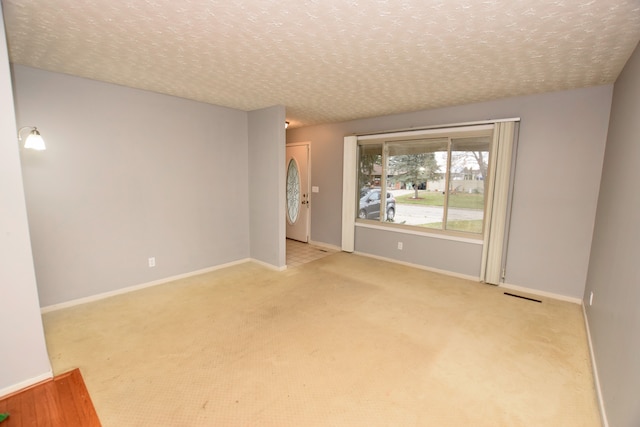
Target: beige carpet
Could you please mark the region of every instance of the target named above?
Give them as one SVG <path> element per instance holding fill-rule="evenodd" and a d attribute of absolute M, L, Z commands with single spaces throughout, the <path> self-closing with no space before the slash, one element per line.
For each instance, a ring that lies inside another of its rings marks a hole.
<path fill-rule="evenodd" d="M 506 296 L 497 288 L 345 253 L 338 253 L 281 273 L 250 263 L 43 315 L 47 340 L 55 374 L 79 366 L 104 426 L 600 426 L 581 308 L 574 304 L 545 299 L 542 304 Z"/>

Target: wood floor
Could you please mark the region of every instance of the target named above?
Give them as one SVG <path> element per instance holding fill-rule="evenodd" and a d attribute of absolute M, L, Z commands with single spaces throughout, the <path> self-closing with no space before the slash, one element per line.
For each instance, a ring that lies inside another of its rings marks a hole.
<path fill-rule="evenodd" d="M 5 397 L 0 400 L 0 413 L 9 413 L 9 417 L 1 423 L 0 427 L 21 427 L 25 426 L 42 427 L 76 426 L 91 427 L 100 427 L 101 425 L 79 370 L 75 369 L 51 379 Z"/>

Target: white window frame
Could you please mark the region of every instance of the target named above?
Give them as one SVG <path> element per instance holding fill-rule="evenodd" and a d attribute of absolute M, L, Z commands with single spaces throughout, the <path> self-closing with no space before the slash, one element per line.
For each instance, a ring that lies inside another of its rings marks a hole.
<path fill-rule="evenodd" d="M 357 137 L 357 149 L 355 155 L 355 163 L 359 158 L 359 146 L 364 145 L 374 145 L 381 144 L 383 149 L 383 159 L 387 158 L 387 142 L 414 140 L 429 138 L 439 138 L 448 139 L 448 149 L 450 155 L 451 139 L 478 136 L 493 136 L 495 124 L 490 122 L 484 124 L 464 125 L 440 128 L 415 130 L 368 135 Z M 383 228 L 402 229 L 416 233 L 432 234 L 447 237 L 453 237 L 479 241 L 483 240 L 484 233 L 472 233 L 446 229 L 446 217 L 448 210 L 448 200 L 449 192 L 446 190 L 443 211 L 443 229 L 432 228 L 409 225 L 398 224 L 385 221 L 382 211 L 382 201 L 380 218 L 376 220 L 355 218 L 355 225 L 378 225 Z M 381 176 L 381 194 L 382 200 L 386 200 L 387 187 L 386 179 L 387 175 L 385 162 L 383 161 L 383 172 Z M 359 199 L 358 189 L 353 193 L 357 199 L 351 204 L 354 204 L 354 211 Z M 446 178 L 447 186 L 450 179 L 450 164 L 448 164 Z M 486 198 L 483 213 L 483 222 L 486 212 Z M 451 156 L 447 155 L 448 163 L 451 163 Z M 493 160 L 490 155 L 489 162 Z M 490 163 L 488 169 L 492 169 Z"/>

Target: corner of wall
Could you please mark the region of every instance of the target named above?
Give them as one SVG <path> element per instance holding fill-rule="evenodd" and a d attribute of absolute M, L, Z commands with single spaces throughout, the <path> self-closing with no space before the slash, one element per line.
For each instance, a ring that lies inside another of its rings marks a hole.
<path fill-rule="evenodd" d="M 589 324 L 587 312 L 584 302 L 581 305 L 588 342 L 590 357 L 595 389 L 597 394 L 598 402 L 602 425 L 604 427 L 609 427 L 600 382 L 594 350 Z"/>

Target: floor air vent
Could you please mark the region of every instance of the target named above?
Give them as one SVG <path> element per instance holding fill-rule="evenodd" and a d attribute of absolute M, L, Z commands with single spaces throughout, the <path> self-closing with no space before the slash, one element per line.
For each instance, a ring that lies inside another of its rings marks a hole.
<path fill-rule="evenodd" d="M 536 299 L 523 296 L 510 293 L 506 292 L 503 293 L 508 296 L 509 296 L 523 299 L 539 303 L 542 303 L 542 301 Z"/>

